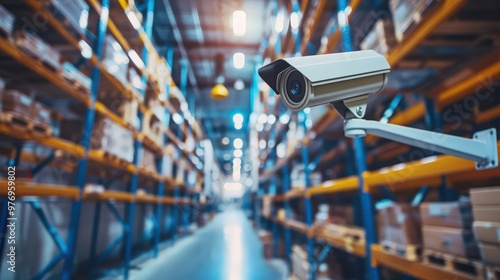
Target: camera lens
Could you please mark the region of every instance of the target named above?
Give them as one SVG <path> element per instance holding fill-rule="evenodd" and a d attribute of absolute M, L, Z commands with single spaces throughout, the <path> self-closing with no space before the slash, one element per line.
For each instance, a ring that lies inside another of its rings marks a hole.
<path fill-rule="evenodd" d="M 296 95 L 300 94 L 301 89 L 301 85 L 299 81 L 298 80 L 294 80 L 292 83 L 291 89 L 291 93 L 294 95 Z"/>
<path fill-rule="evenodd" d="M 303 101 L 305 97 L 306 85 L 305 80 L 302 74 L 299 72 L 295 70 L 290 73 L 287 78 L 286 83 L 286 93 L 287 97 L 290 101 L 290 102 L 298 104 L 302 102 Z"/>

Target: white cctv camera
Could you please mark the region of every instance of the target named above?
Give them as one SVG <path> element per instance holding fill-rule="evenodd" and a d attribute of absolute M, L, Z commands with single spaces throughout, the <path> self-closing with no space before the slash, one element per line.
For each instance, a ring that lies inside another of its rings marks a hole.
<path fill-rule="evenodd" d="M 390 67 L 385 57 L 372 50 L 361 51 L 280 59 L 259 69 L 259 75 L 277 94 L 281 94 L 285 104 L 291 111 L 297 111 L 314 106 L 342 101 L 346 103 L 353 101 L 358 104 L 361 98 L 364 105 L 363 110 L 354 110 L 355 117 L 363 117 L 367 98 L 369 94 L 380 92 L 385 86 Z"/>
<path fill-rule="evenodd" d="M 293 111 L 298 111 L 308 107 L 331 103 L 344 120 L 344 132 L 347 137 L 361 137 L 371 134 L 414 146 L 460 157 L 475 161 L 477 169 L 483 169 L 494 168 L 498 166 L 498 153 L 496 132 L 495 128 L 476 132 L 472 139 L 465 138 L 391 124 L 374 121 L 359 119 L 364 117 L 369 95 L 380 92 L 386 84 L 390 66 L 384 56 L 370 50 L 361 51 L 280 59 L 259 69 L 259 75 L 275 92 L 282 95 L 282 99 L 287 107 Z"/>

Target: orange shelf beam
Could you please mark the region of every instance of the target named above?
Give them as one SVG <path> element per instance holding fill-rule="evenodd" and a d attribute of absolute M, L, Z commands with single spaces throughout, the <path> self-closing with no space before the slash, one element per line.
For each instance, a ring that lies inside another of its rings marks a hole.
<path fill-rule="evenodd" d="M 318 186 L 307 189 L 305 195 L 309 197 L 322 194 L 326 194 L 358 190 L 359 186 L 359 180 L 357 176 L 353 176 L 349 177 L 335 180 L 327 181 Z"/>
<path fill-rule="evenodd" d="M 404 183 L 407 182 L 446 175 L 456 174 L 460 172 L 475 170 L 475 163 L 472 161 L 448 155 L 428 157 L 417 161 L 395 165 L 391 167 L 381 169 L 377 171 L 368 171 L 363 174 L 364 178 L 365 190 L 367 191 L 375 187 L 383 185 L 396 185 L 395 190 L 399 189 L 403 189 L 412 184 Z M 500 141 L 496 144 L 499 145 Z"/>
<path fill-rule="evenodd" d="M 500 105 L 498 105 L 494 107 L 487 110 L 483 112 L 478 113 L 475 117 L 475 122 L 479 124 L 485 123 L 492 120 L 500 118 Z"/>
<path fill-rule="evenodd" d="M 79 193 L 79 189 L 74 186 L 66 186 L 49 184 L 35 183 L 25 180 L 18 179 L 14 181 L 15 183 L 15 193 L 16 197 L 28 196 L 45 197 L 61 197 L 75 200 L 78 199 Z M 4 179 L 0 179 L 0 185 L 5 187 L 0 188 L 0 196 L 8 196 L 8 181 Z"/>
<path fill-rule="evenodd" d="M 320 239 L 337 248 L 360 257 L 365 257 L 366 253 L 365 251 L 365 247 L 364 243 L 358 242 L 350 242 L 346 239 L 332 236 L 326 236 L 322 234 L 316 233 L 315 234 L 315 238 Z"/>
<path fill-rule="evenodd" d="M 84 199 L 87 200 L 110 201 L 131 202 L 135 201 L 135 197 L 133 194 L 126 192 L 120 191 L 108 190 L 102 193 L 85 193 L 84 195 Z"/>

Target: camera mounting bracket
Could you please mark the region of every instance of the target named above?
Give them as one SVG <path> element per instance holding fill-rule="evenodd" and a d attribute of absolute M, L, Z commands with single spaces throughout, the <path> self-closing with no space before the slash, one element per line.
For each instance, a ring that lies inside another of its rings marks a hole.
<path fill-rule="evenodd" d="M 330 103 L 343 119 L 354 118 L 364 118 L 368 101 L 368 95 L 364 95 L 366 96 L 361 96 L 347 99 L 340 101 Z"/>
<path fill-rule="evenodd" d="M 464 138 L 451 135 L 424 130 L 380 122 L 354 118 L 351 116 L 344 120 L 344 128 L 345 136 L 351 138 L 362 137 L 371 134 L 388 139 L 409 145 L 459 157 L 475 161 L 477 170 L 489 169 L 498 167 L 498 155 L 496 129 L 493 128 L 477 132 L 473 135 L 473 139 Z"/>

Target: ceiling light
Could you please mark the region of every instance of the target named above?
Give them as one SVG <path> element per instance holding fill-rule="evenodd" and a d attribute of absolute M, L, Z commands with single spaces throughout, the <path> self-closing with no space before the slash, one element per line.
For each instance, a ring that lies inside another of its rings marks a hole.
<path fill-rule="evenodd" d="M 211 90 L 210 93 L 212 98 L 216 100 L 225 99 L 228 95 L 229 93 L 227 89 L 223 84 L 218 82 Z"/>
<path fill-rule="evenodd" d="M 222 137 L 222 144 L 224 145 L 228 145 L 230 141 L 228 137 L 224 137 L 223 139 Z"/>
<path fill-rule="evenodd" d="M 275 115 L 274 114 L 270 114 L 269 116 L 268 114 L 267 121 L 268 123 L 272 125 L 273 124 L 275 123 L 276 119 Z"/>
<path fill-rule="evenodd" d="M 296 31 L 297 29 L 298 31 L 299 23 L 299 16 L 297 12 L 292 12 L 290 16 L 290 23 L 292 30 Z"/>
<path fill-rule="evenodd" d="M 81 29 L 86 29 L 88 25 L 88 16 L 89 14 L 87 10 L 82 10 L 82 14 L 81 12 L 79 20 L 79 25 Z"/>
<path fill-rule="evenodd" d="M 241 10 L 236 10 L 238 11 L 233 12 L 232 23 L 233 30 L 233 34 L 238 37 L 242 37 L 245 35 L 246 31 L 246 14 L 245 12 Z"/>
<path fill-rule="evenodd" d="M 264 129 L 264 125 L 261 123 L 257 123 L 256 126 L 255 125 L 257 131 L 260 132 Z"/>
<path fill-rule="evenodd" d="M 237 90 L 243 90 L 245 88 L 245 84 L 244 83 L 241 79 L 237 79 L 234 84 L 234 88 Z"/>
<path fill-rule="evenodd" d="M 240 181 L 241 177 L 241 172 L 238 170 L 233 170 L 233 181 Z"/>
<path fill-rule="evenodd" d="M 243 145 L 243 143 L 242 139 L 238 138 L 236 138 L 233 142 L 234 148 L 237 149 L 241 149 Z"/>
<path fill-rule="evenodd" d="M 234 151 L 234 157 L 238 157 L 236 158 L 242 157 L 243 154 L 242 151 L 243 150 L 237 149 L 235 150 Z"/>
<path fill-rule="evenodd" d="M 241 183 L 237 182 L 229 182 L 224 184 L 224 189 L 230 191 L 238 191 L 242 189 L 242 187 Z"/>
<path fill-rule="evenodd" d="M 235 68 L 238 69 L 242 69 L 245 65 L 245 55 L 242 53 L 235 53 L 233 56 L 233 63 Z"/>
<path fill-rule="evenodd" d="M 284 14 L 283 10 L 280 10 L 277 15 L 276 18 L 275 26 L 275 30 L 277 33 L 281 33 L 283 31 L 284 27 Z"/>
<path fill-rule="evenodd" d="M 249 187 L 252 186 L 253 182 L 253 180 L 249 177 L 247 178 L 246 178 L 244 182 L 245 182 L 245 185 Z"/>
<path fill-rule="evenodd" d="M 242 127 L 242 123 L 235 123 L 234 126 L 236 130 L 240 130 Z"/>
<path fill-rule="evenodd" d="M 236 123 L 242 123 L 244 119 L 242 114 L 238 113 L 234 115 L 233 118 L 233 122 Z"/>
<path fill-rule="evenodd" d="M 84 58 L 89 59 L 92 57 L 92 50 L 90 46 L 84 40 L 80 40 L 79 43 L 79 45 L 81 49 L 81 54 Z"/>
<path fill-rule="evenodd" d="M 286 145 L 283 143 L 281 143 L 277 145 L 276 149 L 276 153 L 279 158 L 283 158 L 285 156 L 286 152 Z"/>
<path fill-rule="evenodd" d="M 229 153 L 225 153 L 223 156 L 223 159 L 227 161 L 229 161 L 231 159 L 231 155 Z"/>
<path fill-rule="evenodd" d="M 241 159 L 239 158 L 234 158 L 233 161 L 233 166 L 241 166 Z"/>

